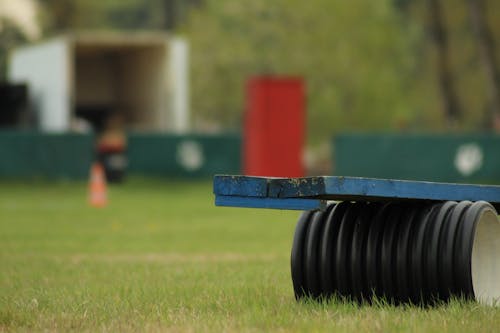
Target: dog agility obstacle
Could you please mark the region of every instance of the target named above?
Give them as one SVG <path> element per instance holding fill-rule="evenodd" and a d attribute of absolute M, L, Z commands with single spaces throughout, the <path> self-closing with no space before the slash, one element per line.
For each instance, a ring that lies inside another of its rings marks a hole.
<path fill-rule="evenodd" d="M 295 296 L 298 300 L 307 297 L 320 299 L 336 296 L 359 301 L 371 301 L 373 297 L 382 298 L 392 303 L 434 304 L 455 297 L 475 300 L 488 304 L 497 304 L 500 300 L 500 223 L 496 209 L 500 208 L 500 186 L 456 184 L 330 176 L 301 178 L 273 178 L 219 175 L 214 178 L 215 205 L 220 206 L 304 210 L 296 225 L 291 254 L 291 273 Z"/>

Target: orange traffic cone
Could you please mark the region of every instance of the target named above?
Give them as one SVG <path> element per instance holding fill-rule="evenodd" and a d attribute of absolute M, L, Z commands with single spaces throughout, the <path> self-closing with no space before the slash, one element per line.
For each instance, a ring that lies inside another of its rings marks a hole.
<path fill-rule="evenodd" d="M 92 165 L 90 174 L 89 189 L 89 205 L 96 207 L 102 207 L 106 206 L 108 202 L 107 193 L 107 187 L 105 175 L 103 167 L 100 163 L 97 162 Z"/>

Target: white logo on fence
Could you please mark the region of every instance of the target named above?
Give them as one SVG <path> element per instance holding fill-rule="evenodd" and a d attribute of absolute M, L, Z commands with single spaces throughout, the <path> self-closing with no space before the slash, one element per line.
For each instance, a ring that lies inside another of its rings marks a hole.
<path fill-rule="evenodd" d="M 204 156 L 202 148 L 200 144 L 194 141 L 184 141 L 179 144 L 177 148 L 177 162 L 184 167 L 187 171 L 195 171 L 201 168 L 204 163 Z"/>
<path fill-rule="evenodd" d="M 472 143 L 461 145 L 457 150 L 454 163 L 457 170 L 464 176 L 468 176 L 479 170 L 483 164 L 483 154 L 482 150 L 478 144 Z"/>

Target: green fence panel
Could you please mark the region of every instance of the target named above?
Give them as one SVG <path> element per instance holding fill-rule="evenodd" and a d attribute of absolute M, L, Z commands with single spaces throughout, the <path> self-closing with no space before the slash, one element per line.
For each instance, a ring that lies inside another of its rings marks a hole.
<path fill-rule="evenodd" d="M 241 136 L 231 134 L 221 135 L 178 135 L 129 133 L 128 138 L 128 145 L 127 152 L 129 165 L 127 170 L 131 174 L 166 176 L 184 176 L 188 177 L 211 176 L 217 173 L 240 173 L 241 167 Z"/>
<path fill-rule="evenodd" d="M 451 135 L 412 135 L 390 134 L 343 134 L 335 137 L 333 146 L 334 152 L 334 170 L 336 175 L 402 179 L 449 182 L 500 183 L 500 136 L 481 134 Z"/>
<path fill-rule="evenodd" d="M 94 140 L 92 135 L 73 134 L 51 134 L 36 132 L 14 131 L 0 131 L 0 177 L 5 178 L 51 178 L 84 179 L 88 178 L 89 168 L 94 156 L 93 149 L 93 144 Z"/>
<path fill-rule="evenodd" d="M 188 177 L 211 176 L 217 173 L 240 173 L 241 167 L 240 156 L 241 138 L 237 135 L 177 135 L 138 133 L 129 133 L 128 138 L 127 154 L 128 162 L 127 173 L 151 176 L 167 176 L 171 177 L 182 176 Z M 48 178 L 87 179 L 90 167 L 95 155 L 94 150 L 94 135 L 68 134 L 50 134 L 37 132 L 19 131 L 0 131 L 0 178 Z"/>

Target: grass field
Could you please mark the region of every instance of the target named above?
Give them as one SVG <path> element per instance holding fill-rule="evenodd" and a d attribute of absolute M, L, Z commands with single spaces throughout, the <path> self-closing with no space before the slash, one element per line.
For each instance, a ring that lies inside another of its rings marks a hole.
<path fill-rule="evenodd" d="M 93 209 L 86 205 L 86 185 L 82 183 L 34 184 L 0 183 L 0 331 L 107 331 L 116 332 L 139 331 L 353 331 L 374 331 L 471 332 L 500 330 L 500 308 L 491 308 L 472 303 L 454 303 L 427 309 L 415 307 L 396 307 L 387 305 L 363 306 L 340 302 L 317 303 L 311 302 L 295 303 L 289 271 L 289 254 L 297 212 L 214 208 L 210 182 L 196 183 L 165 181 L 132 180 L 123 186 L 110 188 L 110 205 L 104 209 Z"/>

